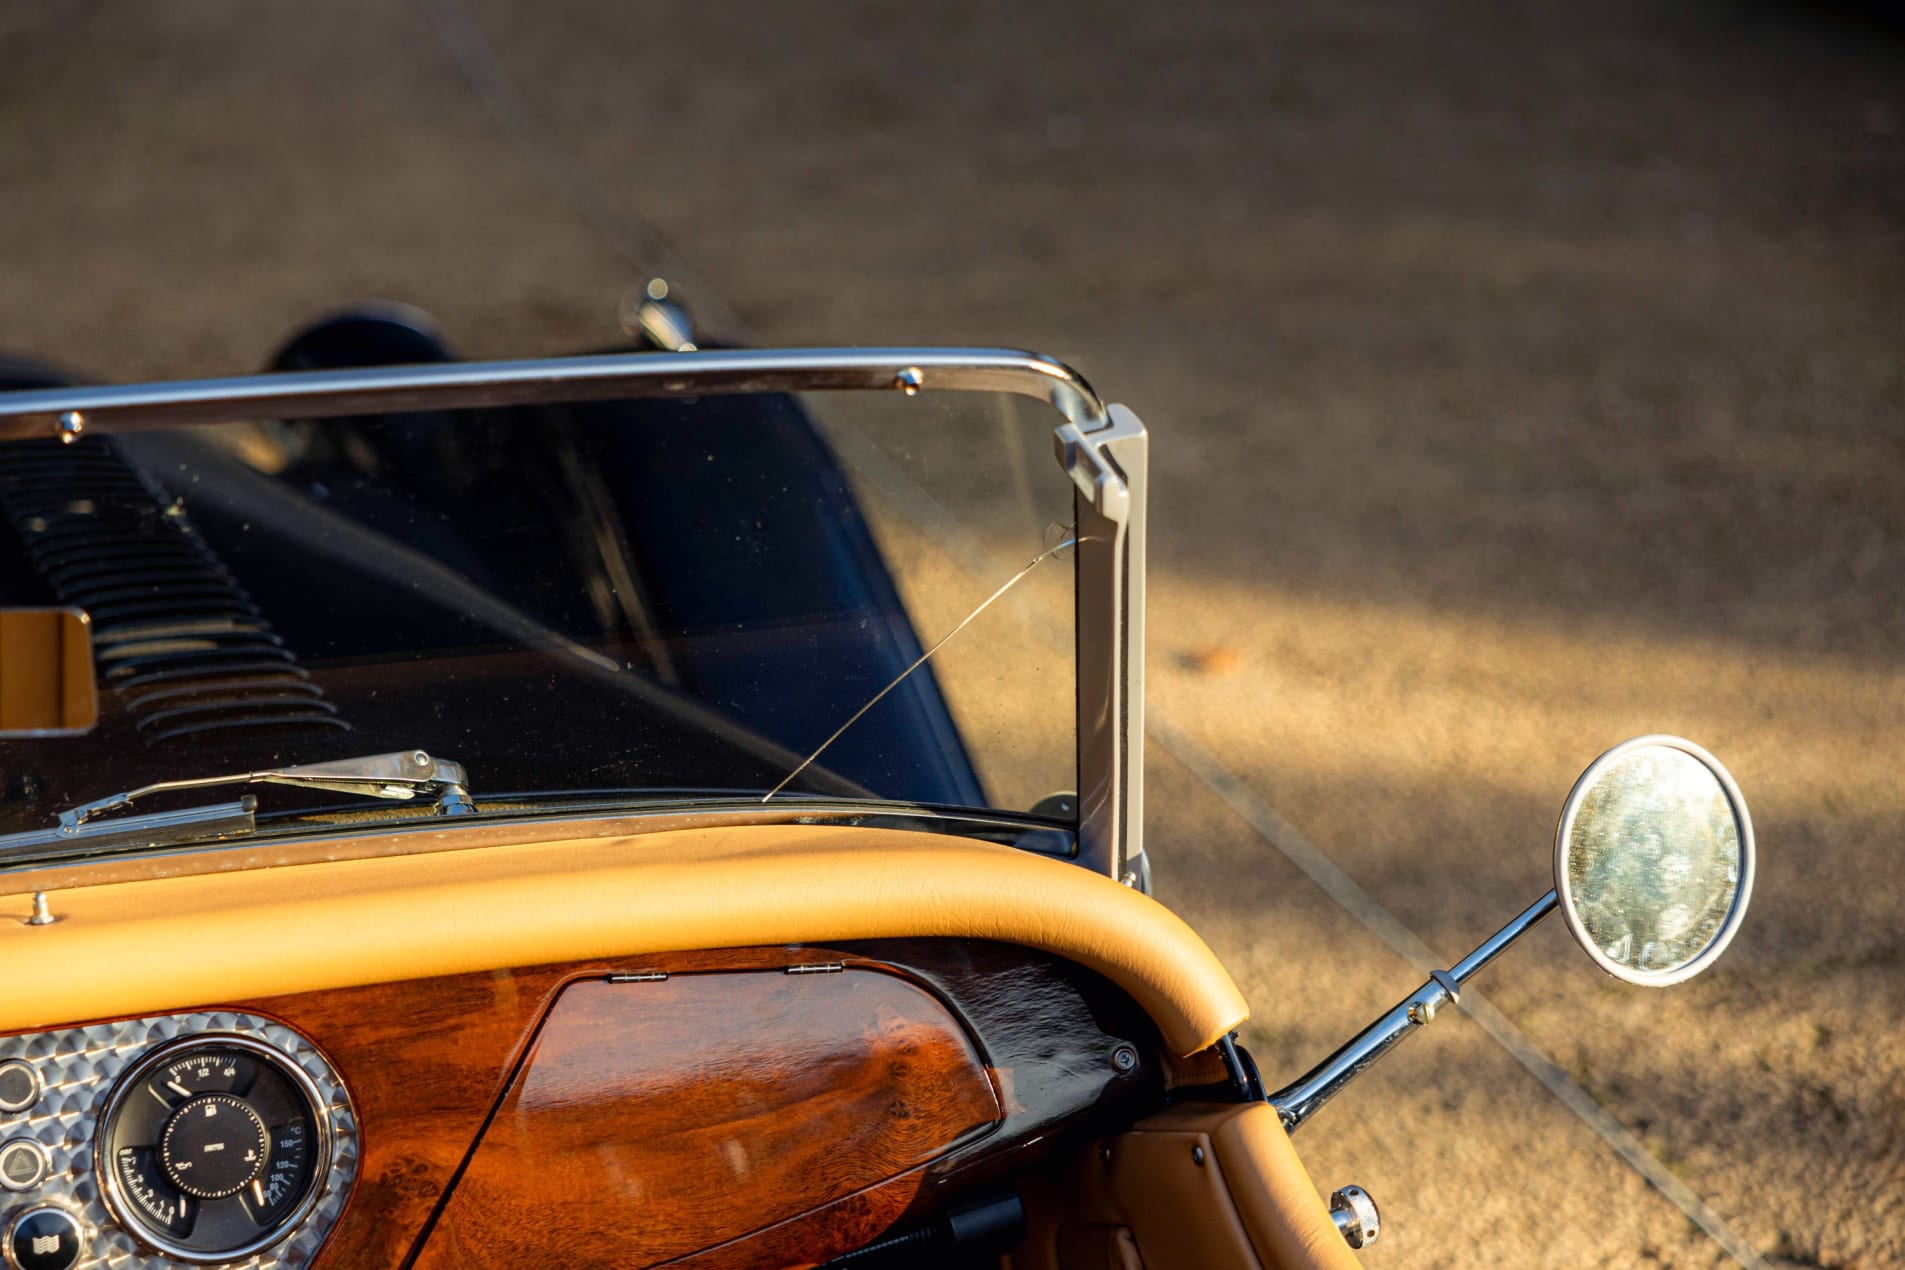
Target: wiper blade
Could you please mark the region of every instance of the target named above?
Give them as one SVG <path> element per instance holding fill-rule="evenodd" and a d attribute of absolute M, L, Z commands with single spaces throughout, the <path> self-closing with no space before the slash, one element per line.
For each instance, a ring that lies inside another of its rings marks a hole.
<path fill-rule="evenodd" d="M 133 849 L 240 836 L 254 832 L 256 799 L 249 795 L 233 802 L 97 821 L 75 826 L 62 825 L 0 836 L 0 863 L 13 859 L 75 852 L 98 853 L 120 848 Z"/>
<path fill-rule="evenodd" d="M 242 784 L 269 783 L 355 794 L 376 799 L 403 801 L 434 795 L 436 813 L 454 815 L 478 811 L 467 790 L 467 774 L 461 764 L 416 750 L 216 776 L 161 781 L 90 802 L 59 813 L 57 827 L 0 836 L 0 860 L 66 845 L 96 849 L 121 846 L 159 845 L 246 834 L 255 828 L 256 799 L 248 795 L 234 802 L 102 820 L 102 814 L 126 808 L 140 799 L 157 793 Z"/>

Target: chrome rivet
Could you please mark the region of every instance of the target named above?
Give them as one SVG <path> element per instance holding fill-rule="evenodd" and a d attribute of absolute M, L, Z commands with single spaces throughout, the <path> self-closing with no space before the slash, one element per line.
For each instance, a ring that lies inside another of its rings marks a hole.
<path fill-rule="evenodd" d="M 70 444 L 79 438 L 85 428 L 85 419 L 82 413 L 77 411 L 67 411 L 59 415 L 56 426 L 56 430 L 62 443 Z"/>
<path fill-rule="evenodd" d="M 909 397 L 917 396 L 923 386 L 923 372 L 915 367 L 907 367 L 894 376 L 893 386 Z"/>
<path fill-rule="evenodd" d="M 1191 1154 L 1192 1161 L 1196 1166 L 1201 1167 L 1205 1165 L 1206 1155 L 1204 1149 L 1200 1146 L 1193 1146 Z"/>
<path fill-rule="evenodd" d="M 45 892 L 35 892 L 32 901 L 33 907 L 32 914 L 25 923 L 31 926 L 42 926 L 56 923 L 59 919 L 50 912 L 48 897 Z"/>
<path fill-rule="evenodd" d="M 1112 1064 L 1115 1070 L 1121 1074 L 1128 1074 L 1138 1067 L 1139 1057 L 1134 1047 L 1127 1045 L 1120 1045 L 1113 1050 L 1112 1057 Z"/>
<path fill-rule="evenodd" d="M 1098 1153 L 1100 1161 L 1106 1163 L 1110 1162 L 1112 1154 L 1112 1150 L 1109 1144 L 1101 1144 Z"/>

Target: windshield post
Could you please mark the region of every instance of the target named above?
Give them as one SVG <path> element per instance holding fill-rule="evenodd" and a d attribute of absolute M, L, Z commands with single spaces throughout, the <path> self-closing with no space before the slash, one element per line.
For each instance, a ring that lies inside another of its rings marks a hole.
<path fill-rule="evenodd" d="M 1123 883 L 1148 891 L 1148 870 L 1142 847 L 1142 780 L 1145 535 L 1148 439 L 1142 422 L 1127 407 L 1112 405 L 1102 420 L 1063 424 L 1056 432 L 1058 459 L 1073 480 L 1078 547 L 1076 613 L 1077 653 L 1077 735 L 1080 788 L 1080 863 Z"/>

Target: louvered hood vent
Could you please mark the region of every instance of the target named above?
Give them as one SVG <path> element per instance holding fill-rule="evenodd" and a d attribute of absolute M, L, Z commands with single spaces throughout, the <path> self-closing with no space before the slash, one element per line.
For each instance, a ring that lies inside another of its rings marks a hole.
<path fill-rule="evenodd" d="M 113 690 L 148 744 L 224 729 L 349 729 L 332 705 L 187 520 L 183 507 L 134 468 L 105 437 L 74 442 L 16 442 L 0 447 L 0 510 L 62 602 L 90 613 L 101 682 Z"/>

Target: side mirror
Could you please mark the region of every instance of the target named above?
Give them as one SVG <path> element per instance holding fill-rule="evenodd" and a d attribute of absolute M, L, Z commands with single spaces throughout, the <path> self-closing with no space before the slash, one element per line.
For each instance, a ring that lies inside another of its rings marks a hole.
<path fill-rule="evenodd" d="M 1696 745 L 1674 737 L 1648 736 L 1627 742 L 1603 754 L 1580 778 L 1565 803 L 1557 832 L 1554 867 L 1556 893 L 1570 932 L 1597 964 L 1617 978 L 1647 987 L 1679 983 L 1707 968 L 1722 953 L 1742 923 L 1753 886 L 1755 851 L 1751 820 L 1737 785 L 1717 759 Z"/>
<path fill-rule="evenodd" d="M 1460 987 L 1548 914 L 1560 907 L 1573 936 L 1602 968 L 1626 982 L 1659 987 L 1681 982 L 1710 966 L 1730 942 L 1743 919 L 1752 890 L 1755 850 L 1751 821 L 1738 786 L 1717 759 L 1690 741 L 1659 735 L 1636 738 L 1603 753 L 1579 778 L 1563 806 L 1554 848 L 1555 887 L 1451 968 L 1431 971 L 1430 979 L 1295 1083 L 1267 1096 L 1292 1132 L 1332 1096 L 1418 1026 L 1430 1023 L 1442 1007 L 1459 1001 Z"/>
<path fill-rule="evenodd" d="M 0 737 L 28 737 L 84 733 L 96 725 L 99 711 L 90 619 L 83 611 L 68 609 L 0 609 Z"/>

